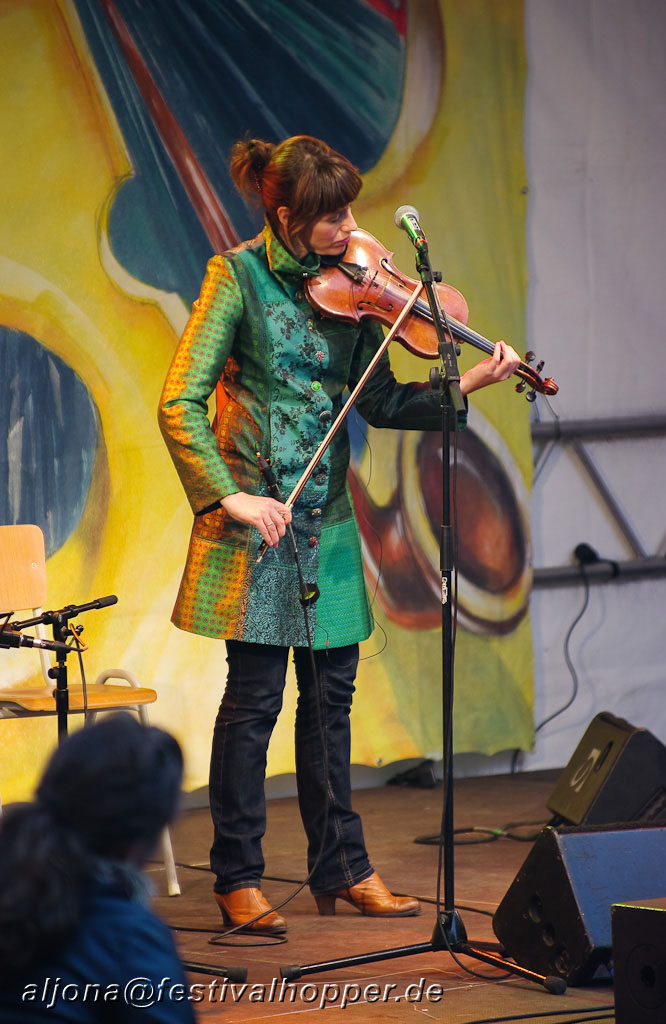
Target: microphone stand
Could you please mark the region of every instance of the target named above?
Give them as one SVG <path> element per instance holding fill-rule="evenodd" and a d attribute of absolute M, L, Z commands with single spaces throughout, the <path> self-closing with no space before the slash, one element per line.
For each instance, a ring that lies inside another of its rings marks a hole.
<path fill-rule="evenodd" d="M 438 340 L 440 367 L 430 371 L 430 385 L 440 390 L 442 413 L 442 521 L 440 535 L 440 564 L 442 595 L 442 703 L 443 725 L 443 779 L 444 801 L 441 842 L 444 889 L 443 908 L 439 902 L 439 875 L 437 918 L 430 941 L 307 965 L 289 965 L 281 968 L 282 979 L 293 981 L 305 975 L 435 951 L 448 951 L 453 957 L 462 954 L 543 986 L 551 994 L 562 994 L 566 989 L 566 982 L 560 977 L 547 977 L 533 972 L 486 949 L 469 944 L 463 921 L 455 908 L 454 883 L 453 762 L 453 713 L 454 679 L 452 589 L 454 559 L 450 499 L 450 467 L 451 433 L 465 420 L 466 408 L 460 385 L 456 348 L 446 314 L 441 305 L 435 283 L 441 281 L 441 273 L 433 271 L 430 264 L 427 239 L 422 235 L 415 237 L 409 233 L 417 252 L 416 267 L 427 295 Z"/>
<path fill-rule="evenodd" d="M 62 742 L 67 737 L 69 706 L 68 679 L 66 660 L 72 649 L 65 641 L 67 636 L 79 632 L 66 626 L 68 620 L 88 610 L 101 608 L 117 603 L 117 598 L 114 594 L 80 605 L 68 605 L 58 611 L 47 611 L 36 617 L 11 624 L 12 629 L 18 631 L 41 623 L 51 625 L 53 634 L 53 648 L 56 653 L 56 664 L 48 670 L 48 675 L 56 680 L 54 695 L 56 707 L 58 743 Z"/>

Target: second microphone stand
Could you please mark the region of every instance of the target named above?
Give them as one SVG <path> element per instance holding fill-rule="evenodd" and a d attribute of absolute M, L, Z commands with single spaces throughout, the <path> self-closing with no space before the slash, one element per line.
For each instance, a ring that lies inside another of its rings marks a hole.
<path fill-rule="evenodd" d="M 466 407 L 460 386 L 456 346 L 435 286 L 442 276 L 431 269 L 426 237 L 412 239 L 417 250 L 416 267 L 427 295 L 438 340 L 440 368 L 430 372 L 431 385 L 440 389 L 442 412 L 442 521 L 440 533 L 440 561 L 442 596 L 442 687 L 444 804 L 442 822 L 440 874 L 444 874 L 443 907 L 439 899 L 439 876 L 437 918 L 431 938 L 425 942 L 307 965 L 281 967 L 281 978 L 291 981 L 306 975 L 435 951 L 446 951 L 452 955 L 462 954 L 540 985 L 554 995 L 566 991 L 566 982 L 561 977 L 545 977 L 504 958 L 488 949 L 482 949 L 469 943 L 463 921 L 455 907 L 453 796 L 453 708 L 454 686 L 453 602 L 454 552 L 450 494 L 450 469 L 451 435 L 465 419 Z"/>
<path fill-rule="evenodd" d="M 13 630 L 20 631 L 38 624 L 52 625 L 53 643 L 50 648 L 56 654 L 56 664 L 48 670 L 48 675 L 56 681 L 54 696 L 56 709 L 58 741 L 61 742 L 67 737 L 69 706 L 68 673 L 66 661 L 68 654 L 76 648 L 66 643 L 66 637 L 74 635 L 77 639 L 81 630 L 67 625 L 69 620 L 88 610 L 103 608 L 117 603 L 117 597 L 113 594 L 79 605 L 70 604 L 57 611 L 46 611 L 35 617 L 10 624 Z M 39 645 L 45 647 L 46 643 Z"/>

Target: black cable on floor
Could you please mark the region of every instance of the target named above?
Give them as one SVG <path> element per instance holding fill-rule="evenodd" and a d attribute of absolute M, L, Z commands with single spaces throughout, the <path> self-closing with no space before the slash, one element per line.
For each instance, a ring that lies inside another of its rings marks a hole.
<path fill-rule="evenodd" d="M 478 845 L 493 842 L 501 838 L 521 842 L 533 842 L 547 823 L 541 821 L 537 822 L 517 822 L 509 823 L 500 828 L 496 827 L 476 826 L 456 829 L 453 836 L 461 836 L 468 835 L 474 837 L 464 840 L 453 841 L 455 845 Z M 438 834 L 418 836 L 412 842 L 423 845 L 439 845 L 440 836 Z M 515 833 L 517 828 L 537 826 L 537 831 L 525 836 Z"/>

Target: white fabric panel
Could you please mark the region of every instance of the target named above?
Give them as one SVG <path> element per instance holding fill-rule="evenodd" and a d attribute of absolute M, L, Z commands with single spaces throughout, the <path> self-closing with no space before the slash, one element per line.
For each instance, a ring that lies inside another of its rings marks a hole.
<path fill-rule="evenodd" d="M 528 334 L 531 346 L 546 363 L 544 374 L 554 376 L 562 389 L 551 405 L 562 420 L 664 413 L 666 380 L 666 278 L 666 3 L 650 0 L 524 0 L 528 77 L 525 130 L 526 159 L 530 189 L 527 244 L 529 261 Z M 588 609 L 572 636 L 571 655 L 580 677 L 580 694 L 571 708 L 539 733 L 535 752 L 522 760 L 525 770 L 565 765 L 592 717 L 605 708 L 651 731 L 666 743 L 666 579 L 650 581 L 592 586 Z M 571 563 L 574 546 L 585 540 L 604 557 L 620 560 L 634 556 L 571 448 L 556 446 L 536 478 L 532 503 L 536 567 Z M 662 439 L 591 443 L 588 449 L 647 552 L 656 553 L 666 534 L 666 442 Z M 532 607 L 535 649 L 535 723 L 565 703 L 573 685 L 562 654 L 563 638 L 583 602 L 583 587 L 534 592 Z M 550 416 L 539 398 L 541 419 Z"/>
<path fill-rule="evenodd" d="M 527 167 L 531 192 L 528 213 L 528 249 L 531 266 L 528 333 L 534 348 L 548 356 L 547 367 L 563 385 L 556 408 L 568 417 L 637 413 L 664 410 L 664 304 L 666 247 L 666 4 L 653 0 L 526 0 L 526 41 L 528 61 L 525 138 Z"/>

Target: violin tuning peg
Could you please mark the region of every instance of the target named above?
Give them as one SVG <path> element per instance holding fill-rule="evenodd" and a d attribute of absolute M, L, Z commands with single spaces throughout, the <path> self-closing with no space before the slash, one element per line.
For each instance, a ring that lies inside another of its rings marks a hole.
<path fill-rule="evenodd" d="M 528 391 L 525 397 L 530 402 L 534 402 L 536 399 L 536 391 L 532 390 Z"/>
<path fill-rule="evenodd" d="M 525 381 L 521 381 L 515 385 L 515 390 L 517 393 L 521 393 L 525 391 L 526 385 Z"/>
<path fill-rule="evenodd" d="M 540 374 L 545 364 L 544 360 L 539 361 L 539 362 L 536 367 L 536 372 Z"/>
<path fill-rule="evenodd" d="M 525 360 L 528 364 L 533 362 L 536 357 L 535 354 L 532 350 L 528 350 L 525 355 Z"/>

